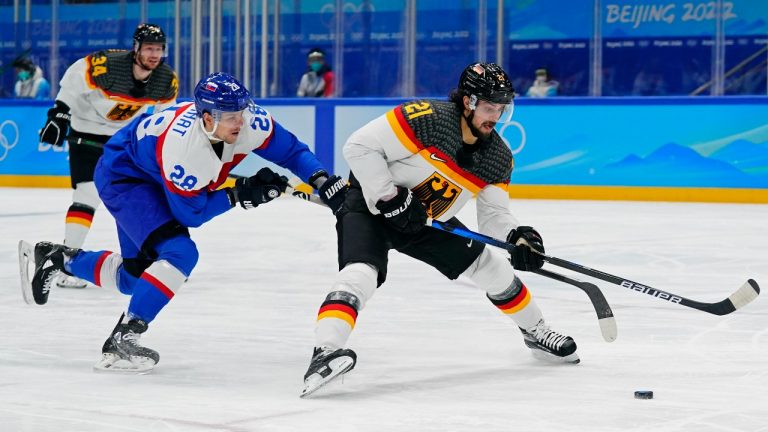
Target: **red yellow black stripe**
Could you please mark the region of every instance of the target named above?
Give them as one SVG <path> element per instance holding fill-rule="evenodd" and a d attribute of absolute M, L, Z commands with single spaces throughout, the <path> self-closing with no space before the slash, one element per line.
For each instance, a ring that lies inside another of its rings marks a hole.
<path fill-rule="evenodd" d="M 95 211 L 92 209 L 88 209 L 81 206 L 71 206 L 68 210 L 66 215 L 65 222 L 70 223 L 78 224 L 89 228 L 91 226 Z"/>
<path fill-rule="evenodd" d="M 521 289 L 517 294 L 510 298 L 497 300 L 495 299 L 490 299 L 492 303 L 504 313 L 507 314 L 512 314 L 518 312 L 527 306 L 531 299 L 531 295 L 524 284 Z"/>
<path fill-rule="evenodd" d="M 350 304 L 346 302 L 338 300 L 331 300 L 323 302 L 318 312 L 318 321 L 327 318 L 336 318 L 344 321 L 351 326 L 350 327 L 354 328 L 357 316 L 357 310 Z"/>

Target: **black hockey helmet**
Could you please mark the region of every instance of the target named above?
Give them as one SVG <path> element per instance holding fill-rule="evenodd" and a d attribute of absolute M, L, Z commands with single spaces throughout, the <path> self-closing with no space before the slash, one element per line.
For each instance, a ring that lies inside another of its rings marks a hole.
<path fill-rule="evenodd" d="M 465 95 L 470 96 L 475 95 L 478 99 L 500 104 L 510 104 L 514 98 L 514 90 L 507 74 L 500 66 L 494 63 L 475 63 L 466 67 L 459 80 L 458 89 Z"/>
<path fill-rule="evenodd" d="M 162 43 L 164 51 L 167 42 L 166 35 L 158 24 L 143 23 L 138 25 L 133 35 L 134 45 L 134 50 L 138 51 L 143 43 Z"/>

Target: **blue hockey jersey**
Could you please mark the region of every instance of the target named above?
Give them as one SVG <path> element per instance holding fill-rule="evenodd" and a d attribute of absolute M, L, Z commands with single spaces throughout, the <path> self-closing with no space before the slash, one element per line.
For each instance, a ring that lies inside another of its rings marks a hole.
<path fill-rule="evenodd" d="M 244 112 L 244 124 L 235 143 L 223 143 L 223 150 L 219 158 L 206 134 L 192 102 L 184 102 L 152 115 L 145 114 L 138 118 L 114 135 L 104 146 L 104 154 L 97 168 L 97 184 L 135 182 L 154 183 L 163 189 L 174 217 L 184 226 L 196 227 L 231 208 L 226 192 L 219 189 L 233 168 L 252 152 L 263 158 L 289 170 L 304 181 L 325 168 L 308 147 L 276 122 L 267 111 L 255 104 Z"/>

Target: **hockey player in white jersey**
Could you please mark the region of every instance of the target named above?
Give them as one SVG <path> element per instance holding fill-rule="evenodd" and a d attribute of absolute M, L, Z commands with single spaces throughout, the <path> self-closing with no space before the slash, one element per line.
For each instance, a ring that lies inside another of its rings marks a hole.
<path fill-rule="evenodd" d="M 486 291 L 488 299 L 519 327 L 525 343 L 536 357 L 567 363 L 579 363 L 574 339 L 549 329 L 529 289 L 513 270 L 531 271 L 541 268 L 544 260 L 532 250 L 544 252 L 542 237 L 533 227 L 520 225 L 510 212 L 508 186 L 513 166 L 512 153 L 493 127 L 510 120 L 512 114 L 514 91 L 506 73 L 496 64 L 477 63 L 466 67 L 449 101 L 419 100 L 404 103 L 354 132 L 344 146 L 343 153 L 351 169 L 349 190 L 337 218 L 340 270 L 318 313 L 315 332 L 316 340 L 310 365 L 304 377 L 302 398 L 355 367 L 358 357 L 346 344 L 360 312 L 386 278 L 388 249 L 394 249 L 432 266 L 451 280 L 464 275 Z M 425 227 L 428 218 L 464 227 L 455 216 L 472 197 L 476 198 L 479 232 L 517 245 L 508 257 L 477 242 Z"/>
<path fill-rule="evenodd" d="M 176 294 L 191 274 L 198 260 L 198 251 L 187 228 L 199 226 L 239 204 L 246 209 L 254 208 L 275 199 L 287 186 L 287 180 L 265 167 L 251 177 L 238 179 L 233 187 L 221 188 L 231 170 L 251 152 L 283 167 L 317 188 L 323 201 L 335 212 L 343 201 L 347 186 L 340 177 L 330 175 L 309 148 L 274 120 L 267 111 L 253 103 L 247 89 L 233 77 L 224 73 L 215 73 L 201 81 L 195 88 L 195 101 L 178 104 L 160 113 L 140 116 L 106 143 L 103 156 L 96 167 L 94 179 L 100 197 L 116 221 L 120 250 L 120 254 L 107 251 L 87 251 L 41 241 L 31 250 L 22 248 L 21 267 L 26 268 L 25 258 L 34 255 L 35 272 L 31 280 L 22 280 L 27 302 L 46 304 L 53 280 L 60 273 L 72 275 L 102 287 L 116 289 L 130 297 L 128 307 L 102 349 L 102 359 L 94 366 L 98 371 L 149 372 L 159 360 L 158 352 L 139 345 L 139 339 L 160 311 Z"/>
<path fill-rule="evenodd" d="M 60 147 L 67 140 L 69 147 L 69 159 L 71 183 L 73 190 L 73 201 L 66 214 L 64 244 L 72 248 L 82 247 L 91 226 L 95 211 L 100 202 L 93 180 L 94 169 L 108 139 L 137 116 L 147 112 L 152 106 L 159 112 L 175 103 L 178 90 L 177 78 L 173 70 L 163 61 L 167 40 L 161 28 L 154 24 L 140 24 L 135 30 L 133 38 L 133 50 L 110 50 L 96 52 L 76 61 L 66 71 L 61 81 L 54 107 L 49 110 L 47 122 L 40 132 L 40 141 Z M 57 286 L 71 288 L 85 288 L 85 282 L 71 277 L 62 277 L 57 282 Z"/>

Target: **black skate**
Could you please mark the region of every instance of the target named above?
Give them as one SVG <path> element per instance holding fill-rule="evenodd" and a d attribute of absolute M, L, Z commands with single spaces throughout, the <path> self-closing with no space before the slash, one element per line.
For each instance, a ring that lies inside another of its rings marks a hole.
<path fill-rule="evenodd" d="M 352 370 L 356 364 L 356 356 L 355 352 L 349 349 L 331 349 L 315 348 L 311 362 L 304 378 L 305 387 L 300 396 L 303 398 L 309 395 L 336 378 Z"/>
<path fill-rule="evenodd" d="M 74 249 L 61 245 L 48 242 L 41 242 L 36 244 L 33 252 L 30 244 L 20 240 L 19 247 L 19 260 L 23 295 L 25 301 L 29 304 L 35 303 L 41 306 L 47 302 L 50 289 L 59 276 L 63 274 L 70 275 L 64 268 L 65 255 L 72 258 L 80 249 Z M 34 261 L 34 273 L 30 281 L 28 267 L 31 261 Z M 34 260 L 30 259 L 34 253 Z"/>
<path fill-rule="evenodd" d="M 159 360 L 159 354 L 155 351 L 139 344 L 140 335 L 148 329 L 147 323 L 141 320 L 133 319 L 124 324 L 122 318 L 102 347 L 102 359 L 93 367 L 96 372 L 112 372 L 132 374 L 145 374 L 151 372 Z"/>
<path fill-rule="evenodd" d="M 544 360 L 562 363 L 570 363 L 575 364 L 581 362 L 576 352 L 577 347 L 575 342 L 571 337 L 560 334 L 550 329 L 542 319 L 534 326 L 528 329 L 519 328 L 523 334 L 525 343 L 532 351 L 534 357 Z"/>

